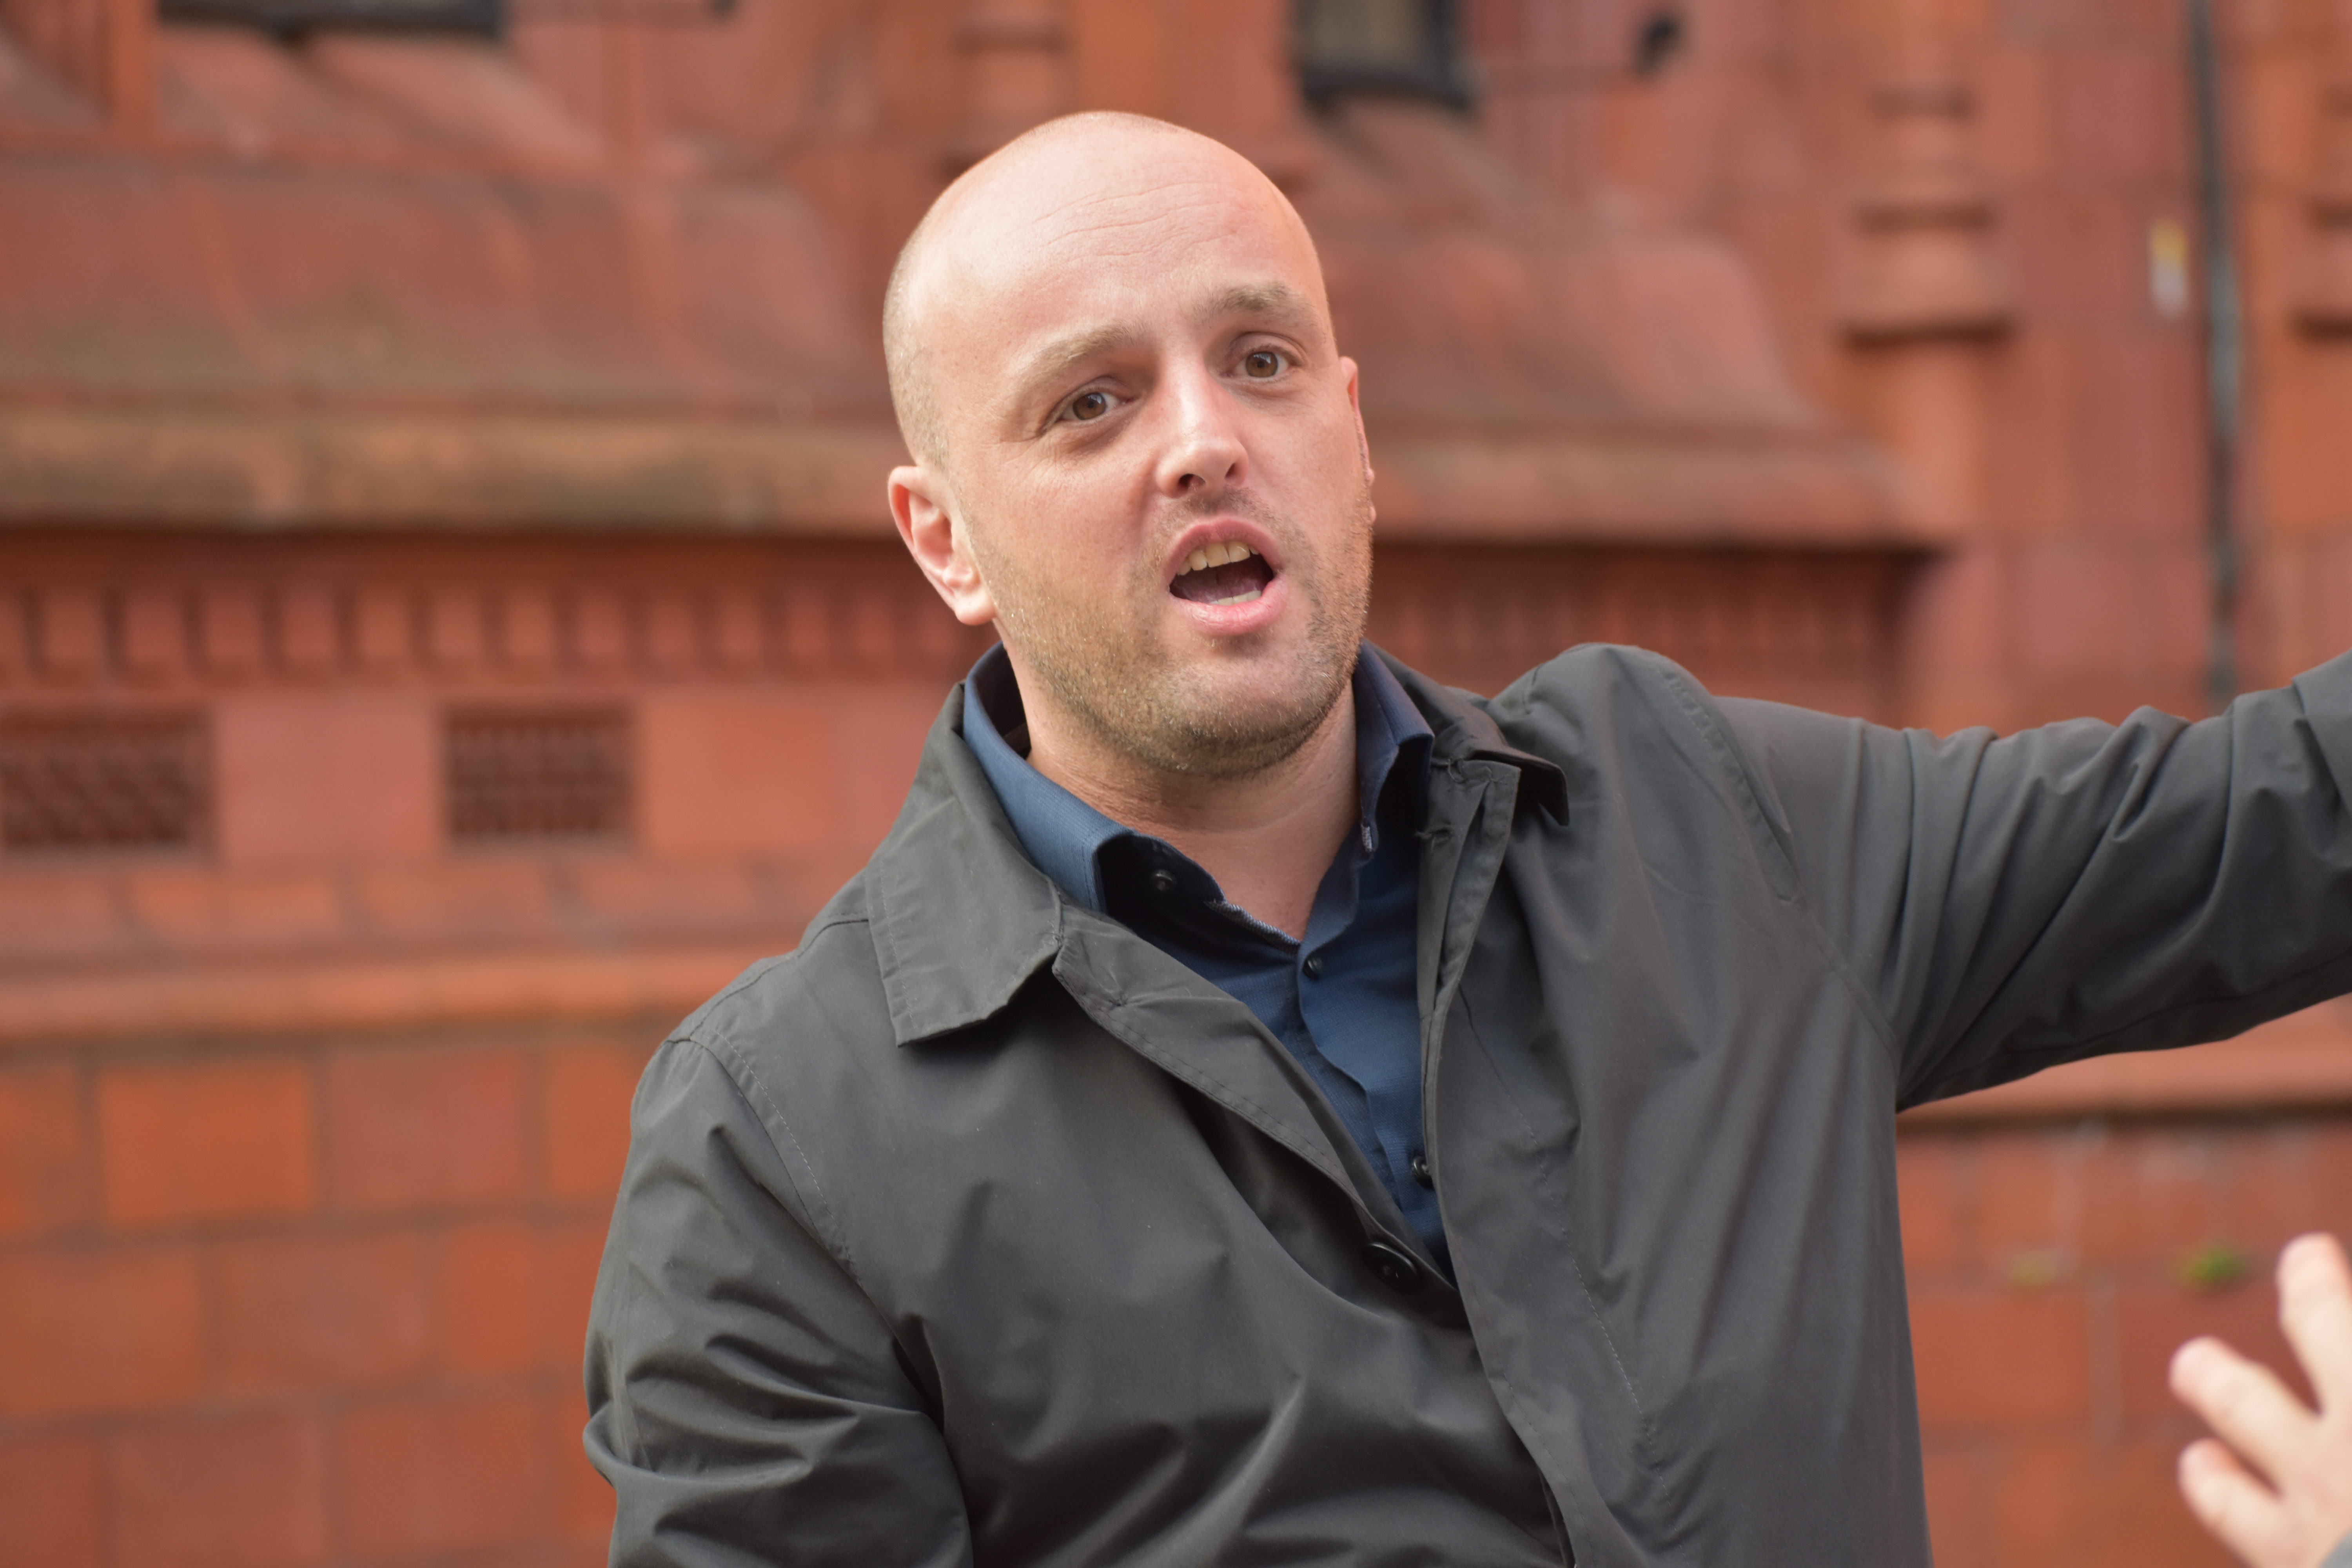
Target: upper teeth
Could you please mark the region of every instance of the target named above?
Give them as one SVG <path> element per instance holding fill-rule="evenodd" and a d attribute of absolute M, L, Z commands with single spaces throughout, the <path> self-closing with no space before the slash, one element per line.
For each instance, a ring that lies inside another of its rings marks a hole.
<path fill-rule="evenodd" d="M 1237 542 L 1213 542 L 1190 552 L 1181 575 L 1211 566 L 1227 564 L 1249 558 L 1255 553 L 1250 547 Z"/>

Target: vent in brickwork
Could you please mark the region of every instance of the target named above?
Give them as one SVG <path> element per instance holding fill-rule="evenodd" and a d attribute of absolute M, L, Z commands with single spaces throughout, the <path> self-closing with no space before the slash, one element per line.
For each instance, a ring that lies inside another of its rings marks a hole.
<path fill-rule="evenodd" d="M 0 853 L 94 852 L 195 847 L 205 838 L 211 801 L 205 727 L 200 715 L 72 712 L 0 717 Z"/>
<path fill-rule="evenodd" d="M 466 710 L 447 715 L 445 735 L 446 787 L 450 837 L 460 845 L 539 844 L 618 839 L 628 833 L 632 805 L 630 728 L 625 712 L 614 709 Z"/>

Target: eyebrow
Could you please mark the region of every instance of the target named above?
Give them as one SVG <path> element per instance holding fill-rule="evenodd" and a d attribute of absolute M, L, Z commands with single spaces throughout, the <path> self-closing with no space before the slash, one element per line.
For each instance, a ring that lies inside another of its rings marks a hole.
<path fill-rule="evenodd" d="M 1015 390 L 1016 403 L 1026 404 L 1039 389 L 1079 363 L 1133 342 L 1140 335 L 1131 323 L 1109 322 L 1086 327 L 1048 342 L 1022 358 L 1006 379 Z M 1303 292 L 1284 281 L 1272 281 L 1232 286 L 1215 298 L 1204 314 L 1210 317 L 1249 315 L 1301 321 L 1311 318 L 1311 306 Z"/>

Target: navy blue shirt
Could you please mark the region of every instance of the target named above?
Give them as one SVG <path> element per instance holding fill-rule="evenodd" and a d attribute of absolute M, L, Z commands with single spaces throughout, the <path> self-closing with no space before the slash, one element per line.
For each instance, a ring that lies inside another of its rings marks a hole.
<path fill-rule="evenodd" d="M 963 737 L 990 780 L 1027 854 L 1075 900 L 1118 921 L 1245 1004 L 1313 1077 L 1418 1234 L 1443 1260 L 1445 1247 L 1434 1194 L 1413 1176 L 1423 1154 L 1420 1023 L 1415 981 L 1419 858 L 1432 731 L 1396 679 L 1368 648 L 1360 653 L 1353 679 L 1360 818 L 1320 882 L 1303 940 L 1295 940 L 1225 900 L 1213 876 L 1171 845 L 1113 822 L 1027 763 L 1025 718 L 1009 662 L 999 646 L 983 656 L 967 678 Z"/>

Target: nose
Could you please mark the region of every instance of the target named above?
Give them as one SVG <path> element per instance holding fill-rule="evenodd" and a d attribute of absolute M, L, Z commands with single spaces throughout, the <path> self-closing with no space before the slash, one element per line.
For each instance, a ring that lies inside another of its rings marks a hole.
<path fill-rule="evenodd" d="M 1234 400 L 1206 366 L 1192 365 L 1162 382 L 1161 408 L 1170 424 L 1154 474 L 1159 490 L 1171 499 L 1219 491 L 1243 481 L 1247 468 L 1247 448 L 1235 424 Z"/>

